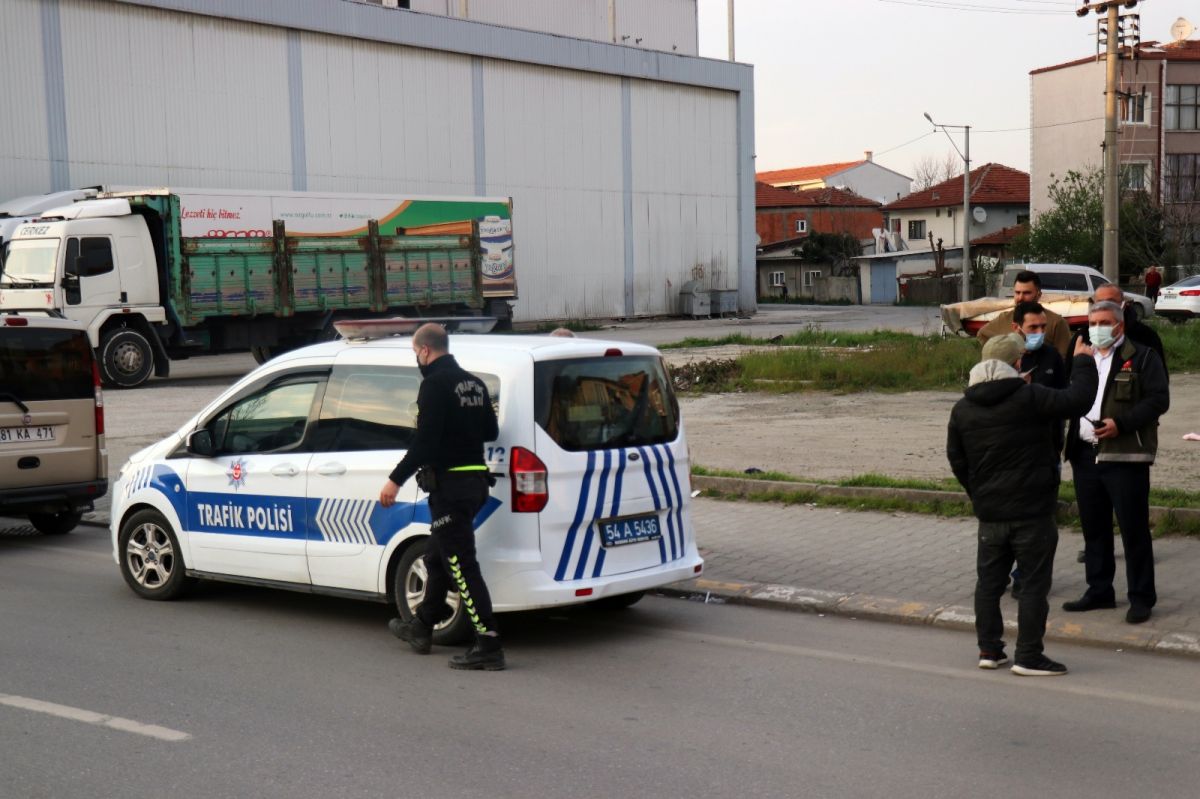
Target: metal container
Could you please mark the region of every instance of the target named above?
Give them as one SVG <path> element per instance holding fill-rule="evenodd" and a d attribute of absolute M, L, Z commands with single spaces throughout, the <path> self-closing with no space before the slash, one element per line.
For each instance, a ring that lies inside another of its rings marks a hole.
<path fill-rule="evenodd" d="M 711 311 L 719 316 L 724 316 L 727 314 L 736 315 L 738 312 L 738 289 L 715 289 L 711 291 Z"/>
<path fill-rule="evenodd" d="M 694 280 L 684 284 L 680 291 L 680 311 L 682 315 L 695 317 L 708 317 L 711 313 L 711 296 L 709 290 L 703 287 L 700 281 Z"/>

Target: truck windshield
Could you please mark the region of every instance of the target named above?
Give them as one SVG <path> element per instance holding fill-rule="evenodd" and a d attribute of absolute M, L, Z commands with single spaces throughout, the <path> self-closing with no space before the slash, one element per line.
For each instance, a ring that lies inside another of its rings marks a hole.
<path fill-rule="evenodd" d="M 8 244 L 4 260 L 4 269 L 0 282 L 7 284 L 54 283 L 59 240 L 55 239 L 31 239 L 29 240 L 14 240 Z"/>

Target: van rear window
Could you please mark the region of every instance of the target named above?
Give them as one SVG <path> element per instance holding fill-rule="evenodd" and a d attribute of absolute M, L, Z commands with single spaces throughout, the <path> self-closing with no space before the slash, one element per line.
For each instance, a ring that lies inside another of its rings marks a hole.
<path fill-rule="evenodd" d="M 92 353 L 85 333 L 79 331 L 45 328 L 0 326 L 0 394 L 8 395 L 24 402 L 90 398 L 94 396 Z"/>
<path fill-rule="evenodd" d="M 660 358 L 651 356 L 628 356 L 543 361 L 535 364 L 535 413 L 537 423 L 564 449 L 572 451 L 636 446 L 673 441 L 678 433 L 678 405 Z"/>

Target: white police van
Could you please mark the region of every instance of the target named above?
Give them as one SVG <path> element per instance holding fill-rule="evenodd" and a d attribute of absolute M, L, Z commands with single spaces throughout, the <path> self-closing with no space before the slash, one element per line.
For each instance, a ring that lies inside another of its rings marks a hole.
<path fill-rule="evenodd" d="M 390 602 L 408 619 L 424 592 L 423 553 L 431 522 L 427 498 L 411 479 L 401 489 L 395 505 L 385 509 L 377 501 L 380 489 L 412 439 L 420 376 L 408 336 L 388 335 L 415 325 L 380 320 L 341 326 L 348 339 L 311 346 L 279 356 L 245 376 L 168 438 L 132 456 L 114 485 L 111 528 L 114 557 L 129 587 L 147 599 L 171 599 L 197 577 Z M 451 352 L 462 366 L 485 381 L 496 405 L 500 435 L 486 446 L 486 461 L 497 482 L 476 521 L 478 557 L 497 612 L 596 601 L 619 607 L 635 602 L 646 590 L 693 576 L 702 570 L 689 511 L 690 489 L 688 448 L 668 372 L 657 349 L 637 344 L 544 336 L 451 335 Z M 454 599 L 455 615 L 434 632 L 438 643 L 453 643 L 469 635 L 470 625 Z"/>

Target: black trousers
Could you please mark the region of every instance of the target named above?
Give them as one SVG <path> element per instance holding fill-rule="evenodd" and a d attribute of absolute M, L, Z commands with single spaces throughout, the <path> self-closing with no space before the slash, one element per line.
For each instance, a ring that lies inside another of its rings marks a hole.
<path fill-rule="evenodd" d="M 1129 463 L 1096 462 L 1094 448 L 1083 444 L 1071 460 L 1077 501 L 1085 542 L 1085 569 L 1088 597 L 1102 601 L 1115 600 L 1114 584 L 1115 566 L 1113 516 L 1115 512 L 1124 548 L 1128 597 L 1131 605 L 1152 608 L 1156 603 L 1154 564 L 1149 518 L 1149 463 Z"/>
<path fill-rule="evenodd" d="M 416 610 L 416 615 L 426 624 L 433 626 L 448 618 L 453 612 L 445 600 L 449 590 L 458 592 L 463 609 L 470 619 L 477 634 L 495 633 L 490 595 L 482 576 L 476 554 L 474 531 L 474 518 L 489 497 L 490 485 L 486 473 L 476 472 L 438 473 L 439 486 L 428 496 L 432 520 L 430 538 L 424 559 L 427 572 L 426 589 L 423 601 Z"/>
<path fill-rule="evenodd" d="M 1004 522 L 979 522 L 977 553 L 977 581 L 974 601 L 978 644 L 982 652 L 1001 653 L 1004 649 L 1004 630 L 1000 601 L 1008 582 L 1009 572 L 1015 562 L 1021 574 L 1022 587 L 1018 602 L 1018 632 L 1015 651 L 1015 661 L 1020 662 L 1042 655 L 1048 608 L 1047 597 L 1051 586 L 1054 560 L 1058 539 L 1057 522 L 1051 516 Z"/>

